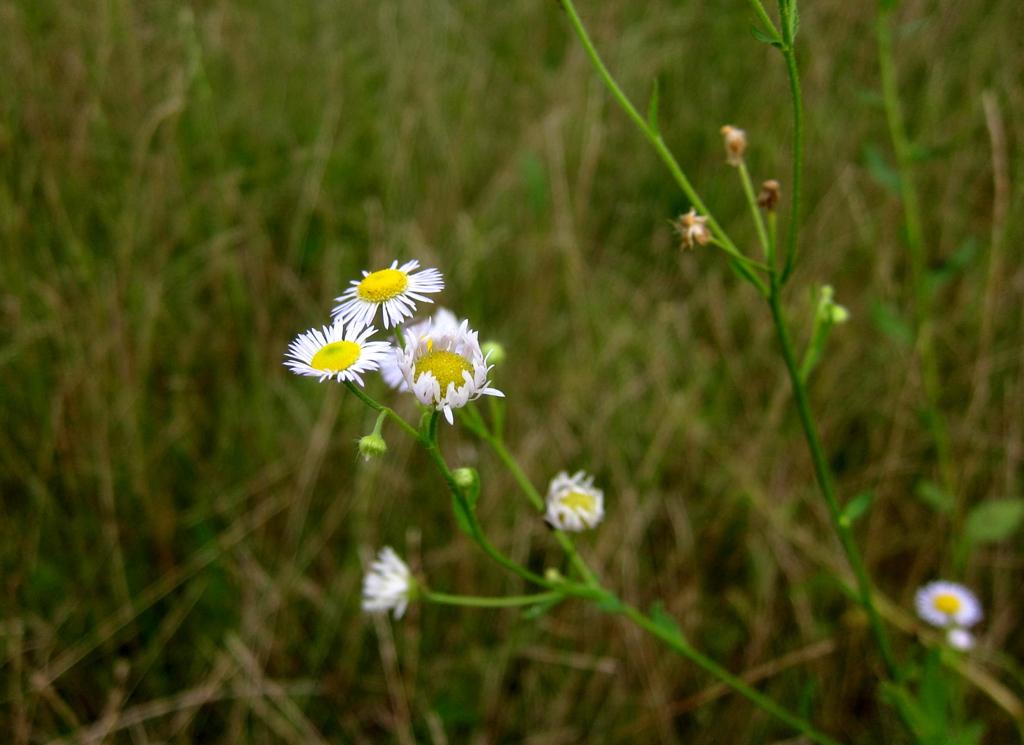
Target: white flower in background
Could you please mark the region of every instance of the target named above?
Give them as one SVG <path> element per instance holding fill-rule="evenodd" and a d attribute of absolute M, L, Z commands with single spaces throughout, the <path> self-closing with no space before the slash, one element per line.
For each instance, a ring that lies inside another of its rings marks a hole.
<path fill-rule="evenodd" d="M 405 345 L 397 344 L 393 346 L 388 356 L 381 365 L 380 372 L 386 384 L 393 389 L 403 392 L 410 390 L 406 382 L 398 362 L 403 347 L 421 339 L 427 338 L 432 333 L 447 333 L 456 330 L 460 324 L 459 319 L 449 310 L 440 307 L 432 317 L 402 326 L 399 332 L 399 340 L 405 340 Z"/>
<path fill-rule="evenodd" d="M 365 325 L 372 323 L 379 306 L 382 310 L 384 328 L 396 326 L 405 318 L 412 316 L 416 305 L 415 301 L 433 302 L 422 293 L 437 293 L 445 287 L 439 270 L 432 268 L 414 272 L 420 264 L 416 259 L 408 262 L 399 267 L 396 259 L 389 268 L 373 272 L 363 272 L 364 279 L 351 281 L 352 286 L 336 299 L 339 303 L 331 315 L 344 321 Z"/>
<path fill-rule="evenodd" d="M 406 347 L 397 353 L 397 361 L 406 384 L 422 404 L 443 412 L 449 424 L 454 424 L 453 409 L 464 407 L 468 402 L 484 395 L 505 396 L 502 392 L 489 386 L 488 373 L 490 369 L 481 351 L 476 332 L 468 329 L 468 320 L 455 327 L 443 326 L 431 327 L 425 335 L 406 334 Z"/>
<path fill-rule="evenodd" d="M 361 608 L 366 613 L 387 613 L 390 609 L 396 618 L 402 617 L 410 600 L 415 597 L 416 583 L 409 568 L 390 547 L 384 547 L 380 551 L 363 580 Z"/>
<path fill-rule="evenodd" d="M 366 340 L 376 332 L 373 327 L 364 328 L 358 325 L 347 325 L 337 320 L 332 326 L 320 329 L 312 329 L 299 335 L 289 346 L 286 355 L 288 359 L 284 364 L 297 374 L 319 378 L 320 382 L 335 377 L 339 382 L 350 381 L 363 385 L 361 374 L 377 369 L 390 352 L 390 344 Z"/>
<path fill-rule="evenodd" d="M 947 636 L 947 641 L 951 647 L 960 651 L 967 651 L 971 649 L 975 646 L 975 637 L 968 631 L 961 628 L 953 628 L 948 631 Z"/>
<path fill-rule="evenodd" d="M 928 623 L 941 628 L 955 628 L 962 629 L 971 627 L 980 621 L 983 615 L 980 603 L 974 594 L 964 586 L 946 581 L 934 581 L 918 589 L 915 598 L 915 605 L 918 615 Z"/>
<path fill-rule="evenodd" d="M 593 477 L 586 475 L 584 471 L 580 471 L 570 477 L 566 472 L 561 472 L 551 481 L 546 498 L 546 508 L 545 518 L 547 522 L 557 529 L 569 531 L 579 531 L 596 526 L 604 518 L 603 491 L 593 487 Z"/>

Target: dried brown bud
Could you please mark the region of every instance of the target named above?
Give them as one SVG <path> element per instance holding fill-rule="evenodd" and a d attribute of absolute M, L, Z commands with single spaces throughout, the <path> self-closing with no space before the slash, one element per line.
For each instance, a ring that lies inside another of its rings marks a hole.
<path fill-rule="evenodd" d="M 706 245 L 711 239 L 712 235 L 706 224 L 709 218 L 705 216 L 697 216 L 695 207 L 687 213 L 679 217 L 678 221 L 671 223 L 679 234 L 682 241 L 681 249 L 692 248 L 696 244 Z"/>
<path fill-rule="evenodd" d="M 778 182 L 774 180 L 767 180 L 762 185 L 762 189 L 757 198 L 757 202 L 759 206 L 768 211 L 773 211 L 780 198 L 780 186 Z"/>
<path fill-rule="evenodd" d="M 727 155 L 727 162 L 732 165 L 740 165 L 743 159 L 743 154 L 747 144 L 746 138 L 744 130 L 727 125 L 721 128 L 720 132 L 723 136 Z"/>

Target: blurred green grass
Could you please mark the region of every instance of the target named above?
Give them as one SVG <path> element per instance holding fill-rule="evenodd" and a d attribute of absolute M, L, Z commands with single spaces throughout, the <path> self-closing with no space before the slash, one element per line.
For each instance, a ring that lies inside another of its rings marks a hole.
<path fill-rule="evenodd" d="M 397 431 L 387 430 L 389 457 L 364 465 L 353 442 L 373 426 L 369 410 L 339 390 L 287 374 L 282 354 L 295 333 L 321 323 L 350 278 L 399 256 L 442 269 L 448 284 L 440 300 L 510 352 L 494 381 L 508 396 L 509 443 L 538 486 L 561 469 L 594 471 L 608 496 L 608 521 L 580 545 L 606 581 L 643 608 L 660 598 L 700 647 L 740 674 L 802 649 L 806 659 L 757 683 L 792 709 L 806 702 L 823 729 L 851 742 L 893 742 L 892 713 L 876 708 L 864 622 L 827 577 L 841 559 L 818 499 L 765 309 L 711 251 L 680 254 L 667 222 L 689 206 L 600 86 L 553 0 L 167 2 L 0 2 L 0 637 L 0 739 L 10 743 L 63 742 L 773 742 L 787 733 L 739 698 L 709 694 L 710 681 L 619 620 L 570 602 L 534 623 L 507 612 L 417 607 L 390 634 L 359 613 L 360 553 L 391 543 L 441 590 L 492 595 L 522 589 L 481 558 L 455 528 L 442 482 Z M 807 110 L 806 224 L 789 309 L 810 322 L 813 287 L 829 281 L 854 318 L 835 332 L 812 391 L 844 499 L 870 488 L 876 502 L 858 534 L 880 589 L 906 612 L 915 586 L 949 569 L 954 536 L 913 491 L 936 474 L 910 349 L 886 319 L 911 319 L 898 199 L 887 185 L 889 154 L 867 4 L 831 2 L 805 6 L 799 40 Z M 1024 60 L 1014 29 L 1024 28 L 1024 7 L 1015 1 L 907 3 L 901 6 L 898 57 L 908 125 L 924 156 L 917 166 L 931 260 L 942 282 L 934 296 L 944 397 L 965 503 L 1021 494 L 1022 461 L 1021 174 Z M 606 61 L 639 104 L 659 79 L 663 134 L 719 219 L 739 241 L 753 242 L 735 175 L 724 163 L 717 129 L 727 122 L 747 129 L 753 177 L 788 182 L 789 92 L 780 60 L 749 36 L 746 4 L 653 2 L 581 4 Z M 971 553 L 965 577 L 987 606 L 980 658 L 1021 696 L 1020 538 Z M 446 429 L 450 460 L 482 469 L 481 516 L 496 544 L 536 569 L 561 560 L 511 480 L 477 442 Z M 993 253 L 993 154 L 980 95 L 992 91 L 1006 128 L 1011 192 L 1001 252 Z M 992 724 L 987 743 L 1009 742 L 1011 719 L 971 688 L 965 706 Z"/>

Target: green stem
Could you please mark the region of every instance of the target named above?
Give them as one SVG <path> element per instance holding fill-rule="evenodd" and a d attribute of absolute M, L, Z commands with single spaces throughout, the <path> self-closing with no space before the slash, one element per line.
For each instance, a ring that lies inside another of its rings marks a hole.
<path fill-rule="evenodd" d="M 345 381 L 344 385 L 363 402 L 370 407 L 381 414 L 390 418 L 415 439 L 420 440 L 420 433 L 392 410 L 379 404 L 375 401 L 367 396 L 356 384 L 350 381 Z M 374 433 L 379 433 L 376 428 Z M 380 422 L 378 419 L 378 427 Z"/>
<path fill-rule="evenodd" d="M 508 450 L 500 436 L 490 431 L 477 410 L 471 407 L 464 407 L 465 419 L 470 429 L 491 447 L 514 477 L 523 492 L 538 512 L 543 513 L 546 509 L 545 501 L 513 456 Z M 600 584 L 596 577 L 579 554 L 572 539 L 564 531 L 554 530 L 553 534 L 588 587 L 599 588 Z"/>
<path fill-rule="evenodd" d="M 800 225 L 802 193 L 804 137 L 802 94 L 795 54 L 792 26 L 787 15 L 795 12 L 795 2 L 785 4 L 780 0 L 781 23 L 783 40 L 782 52 L 790 85 L 793 108 L 793 151 L 791 213 L 787 234 L 786 248 L 781 283 L 785 284 L 794 269 L 796 260 L 796 243 Z"/>
<path fill-rule="evenodd" d="M 387 417 L 387 411 L 381 411 L 378 417 L 372 434 L 380 437 L 384 421 Z"/>
<path fill-rule="evenodd" d="M 808 722 L 780 706 L 774 701 L 751 687 L 709 658 L 699 652 L 675 629 L 659 624 L 639 611 L 629 606 L 623 606 L 622 613 L 639 626 L 658 638 L 671 648 L 691 661 L 761 708 L 792 727 L 814 742 L 820 745 L 838 745 L 837 741 L 818 731 Z"/>
<path fill-rule="evenodd" d="M 545 502 L 516 461 L 506 448 L 502 440 L 492 436 L 484 437 L 509 470 L 510 470 L 524 492 L 540 513 L 545 511 Z M 571 537 L 561 530 L 554 530 L 553 534 L 586 584 L 591 587 L 600 587 L 599 581 L 579 554 Z"/>
<path fill-rule="evenodd" d="M 831 474 L 811 411 L 807 390 L 800 372 L 781 305 L 780 284 L 774 272 L 770 275 L 771 283 L 769 302 L 782 353 L 791 381 L 795 400 L 807 443 L 810 450 L 817 480 L 834 526 L 839 536 L 845 553 L 857 580 L 860 603 L 866 611 L 889 677 L 893 680 L 900 680 L 899 666 L 891 647 L 890 641 L 875 604 L 872 588 L 861 556 L 855 542 L 849 522 L 842 518 L 840 505 L 834 488 Z"/>
<path fill-rule="evenodd" d="M 750 5 L 769 34 L 778 37 L 778 31 L 775 27 L 773 22 L 759 0 L 748 0 Z"/>
<path fill-rule="evenodd" d="M 709 217 L 708 224 L 721 242 L 729 246 L 732 254 L 743 255 L 713 217 L 697 192 L 693 187 L 663 140 L 659 132 L 647 123 L 618 85 L 602 61 L 579 16 L 572 0 L 560 0 L 574 30 L 581 41 L 589 58 L 602 79 L 616 100 L 654 148 L 684 193 L 700 214 Z"/>
<path fill-rule="evenodd" d="M 464 596 L 428 591 L 421 596 L 422 600 L 441 604 L 471 607 L 493 608 L 522 606 L 540 604 L 563 597 L 565 593 L 554 591 L 521 596 L 491 597 Z"/>
<path fill-rule="evenodd" d="M 930 302 L 926 270 L 927 261 L 919 202 L 912 174 L 911 146 L 900 106 L 898 84 L 894 60 L 890 10 L 880 7 L 877 14 L 876 27 L 880 72 L 886 116 L 896 159 L 906 227 L 906 237 L 910 259 L 918 353 L 927 409 L 928 426 L 935 444 L 938 463 L 944 488 L 951 497 L 956 497 L 956 476 L 946 422 L 939 407 L 940 381 L 929 309 Z M 962 500 L 956 498 L 952 521 L 954 534 L 958 534 L 963 517 Z"/>
<path fill-rule="evenodd" d="M 750 208 L 755 226 L 766 259 L 771 259 L 771 245 L 757 201 L 747 167 L 741 157 L 738 167 L 744 192 Z M 772 267 L 772 262 L 768 261 L 768 266 Z"/>

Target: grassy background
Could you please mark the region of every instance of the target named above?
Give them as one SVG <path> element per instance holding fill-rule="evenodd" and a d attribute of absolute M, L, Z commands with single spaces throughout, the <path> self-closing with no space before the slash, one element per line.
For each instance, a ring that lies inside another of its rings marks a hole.
<path fill-rule="evenodd" d="M 391 543 L 440 591 L 502 595 L 526 589 L 484 560 L 455 528 L 442 481 L 393 427 L 387 458 L 364 465 L 352 442 L 372 428 L 372 413 L 338 388 L 287 374 L 282 353 L 297 332 L 324 323 L 333 299 L 361 269 L 414 256 L 447 276 L 442 302 L 509 351 L 494 381 L 508 396 L 509 444 L 539 487 L 559 470 L 589 469 L 607 492 L 608 521 L 579 544 L 606 582 L 642 608 L 660 598 L 699 647 L 845 742 L 898 742 L 891 712 L 878 706 L 867 626 L 829 578 L 842 559 L 816 490 L 765 304 L 710 250 L 681 254 L 667 222 L 689 206 L 597 81 L 554 0 L 272 0 L 175 2 L 0 0 L 0 741 L 6 742 L 221 743 L 773 743 L 792 734 L 621 620 L 571 601 L 534 623 L 515 613 L 415 606 L 399 624 L 375 623 L 358 611 L 361 557 Z M 788 306 L 805 338 L 816 286 L 831 281 L 853 320 L 835 332 L 811 390 L 843 499 L 873 489 L 877 502 L 857 528 L 874 577 L 890 601 L 901 654 L 914 650 L 911 594 L 922 581 L 955 573 L 978 592 L 988 612 L 974 660 L 1021 696 L 1021 538 L 971 551 L 961 573 L 951 566 L 957 530 L 914 495 L 937 475 L 912 348 L 900 334 L 913 313 L 871 29 L 871 3 L 806 2 L 799 41 L 807 111 L 806 222 Z M 907 0 L 899 10 L 898 53 L 907 124 L 922 154 L 916 173 L 924 205 L 943 393 L 964 505 L 1021 494 L 1024 389 L 1021 147 L 1024 130 L 1024 6 L 1013 0 Z M 641 103 L 658 77 L 664 136 L 720 221 L 742 245 L 755 249 L 735 173 L 725 165 L 718 128 L 727 122 L 747 129 L 753 178 L 788 180 L 789 94 L 780 58 L 749 36 L 747 4 L 654 0 L 644 3 L 581 3 L 581 12 L 624 88 Z M 491 455 L 466 435 L 443 431 L 451 462 L 480 468 L 485 483 L 480 513 L 496 545 L 537 570 L 561 561 L 543 526 Z M 989 743 L 1010 742 L 1013 721 L 985 695 L 966 685 L 963 710 L 990 723 Z M 981 93 L 990 90 L 1007 137 L 994 152 Z M 372 381 L 368 390 L 413 417 L 416 408 Z"/>

